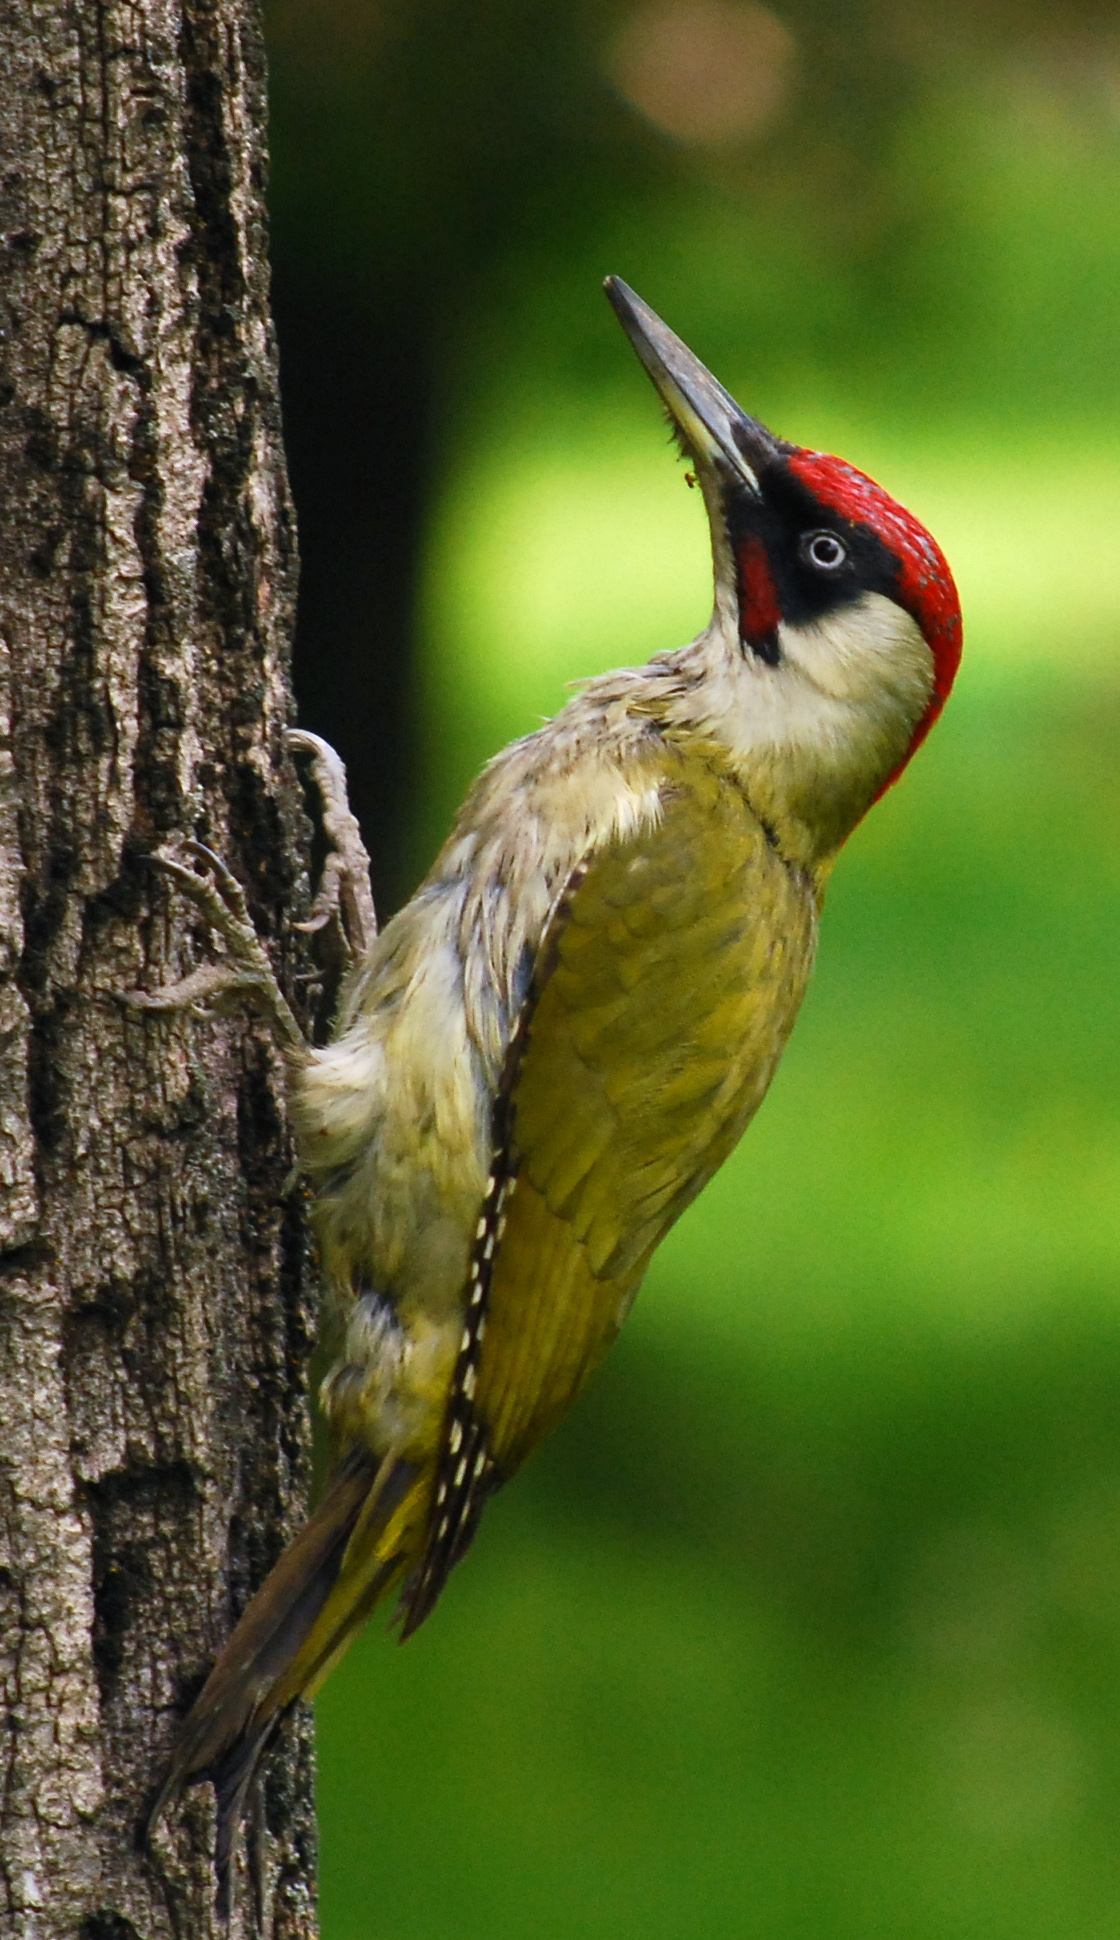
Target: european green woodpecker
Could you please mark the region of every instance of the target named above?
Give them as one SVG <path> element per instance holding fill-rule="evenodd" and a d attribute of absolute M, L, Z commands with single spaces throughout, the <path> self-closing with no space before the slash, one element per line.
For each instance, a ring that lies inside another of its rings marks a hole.
<path fill-rule="evenodd" d="M 193 1775 L 210 1774 L 219 1794 L 219 1874 L 261 1749 L 296 1698 L 314 1693 L 379 1600 L 397 1589 L 404 1636 L 429 1614 L 488 1500 L 562 1418 L 621 1328 L 655 1247 L 734 1146 L 765 1095 L 807 987 L 824 887 L 844 839 L 910 760 L 946 701 L 961 654 L 960 606 L 946 560 L 923 526 L 866 476 L 843 461 L 781 441 L 748 415 L 629 287 L 612 277 L 606 292 L 658 392 L 703 493 L 711 528 L 715 593 L 711 622 L 689 645 L 592 680 L 548 724 L 502 751 L 481 774 L 421 889 L 373 941 L 367 882 L 349 881 L 362 953 L 344 986 L 331 1043 L 307 1046 L 274 983 L 232 877 L 211 857 L 205 877 L 171 858 L 167 866 L 204 906 L 227 943 L 223 962 L 143 1001 L 168 1008 L 232 986 L 252 991 L 275 1020 L 287 1058 L 293 1119 L 342 1351 L 320 1389 L 337 1459 L 322 1501 L 245 1611 L 185 1724 L 160 1801 Z"/>

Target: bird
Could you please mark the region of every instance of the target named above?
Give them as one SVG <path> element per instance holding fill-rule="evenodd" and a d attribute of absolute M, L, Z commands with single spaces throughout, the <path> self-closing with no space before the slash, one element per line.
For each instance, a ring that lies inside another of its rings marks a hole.
<path fill-rule="evenodd" d="M 488 1502 L 564 1416 L 619 1332 L 657 1244 L 730 1153 L 764 1098 L 794 1023 L 812 967 L 824 890 L 844 840 L 906 767 L 946 704 L 961 657 L 961 607 L 946 557 L 920 522 L 852 463 L 781 439 L 744 411 L 679 337 L 618 277 L 605 291 L 656 391 L 707 507 L 715 581 L 711 620 L 690 644 L 587 681 L 554 717 L 495 756 L 474 784 L 425 881 L 378 935 L 337 757 L 304 734 L 330 801 L 353 955 L 328 1043 L 310 1046 L 278 988 L 235 877 L 209 850 L 161 858 L 205 912 L 225 947 L 220 961 L 136 1002 L 168 1010 L 240 988 L 271 1017 L 287 1062 L 290 1108 L 339 1349 L 319 1393 L 336 1458 L 321 1500 L 245 1610 L 181 1729 L 152 1816 L 188 1781 L 209 1776 L 217 1789 L 219 1899 L 226 1895 L 237 1828 L 260 1755 L 297 1699 L 315 1693 L 378 1602 L 396 1592 L 402 1638 L 428 1617 Z"/>

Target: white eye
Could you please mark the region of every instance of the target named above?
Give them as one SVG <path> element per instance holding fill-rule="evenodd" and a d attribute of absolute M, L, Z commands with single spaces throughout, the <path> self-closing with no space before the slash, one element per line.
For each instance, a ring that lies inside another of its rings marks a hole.
<path fill-rule="evenodd" d="M 848 549 L 836 534 L 826 529 L 804 535 L 801 542 L 801 553 L 807 563 L 825 573 L 835 573 L 848 563 Z"/>

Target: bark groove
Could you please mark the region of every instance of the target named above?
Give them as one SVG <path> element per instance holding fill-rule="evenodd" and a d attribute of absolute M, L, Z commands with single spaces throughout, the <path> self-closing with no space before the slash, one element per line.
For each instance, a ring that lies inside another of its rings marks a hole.
<path fill-rule="evenodd" d="M 181 975 L 208 945 L 144 857 L 176 832 L 197 834 L 232 862 L 283 976 L 297 965 L 287 915 L 304 897 L 302 814 L 285 746 L 296 547 L 281 444 L 275 352 L 267 306 L 263 53 L 254 0 L 0 0 L 0 919 L 0 1696 L 0 1931 L 29 1940 L 156 1940 L 213 1935 L 209 1795 L 193 1793 L 145 1858 L 136 1831 L 176 1723 L 235 1616 L 299 1518 L 309 1474 L 304 1380 L 310 1340 L 301 1209 L 280 1193 L 290 1163 L 279 1064 L 261 1028 L 239 1016 L 212 1025 L 129 1012 L 118 993 Z M 310 1740 L 305 1729 L 270 1764 L 258 1838 L 262 1929 L 278 1938 L 314 1932 Z M 252 1895 L 242 1881 L 233 1934 L 256 1928 Z"/>

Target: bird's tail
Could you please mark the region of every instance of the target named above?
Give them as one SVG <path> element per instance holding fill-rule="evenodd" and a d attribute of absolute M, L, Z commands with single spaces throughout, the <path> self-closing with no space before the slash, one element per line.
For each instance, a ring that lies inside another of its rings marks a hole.
<path fill-rule="evenodd" d="M 218 1819 L 215 1857 L 219 1914 L 228 1918 L 233 1846 L 254 1768 L 281 1717 L 298 1696 L 311 1696 L 343 1654 L 377 1601 L 402 1578 L 423 1544 L 430 1478 L 418 1465 L 390 1457 L 379 1465 L 373 1456 L 356 1450 L 343 1459 L 317 1509 L 294 1538 L 244 1612 L 188 1716 L 148 1822 L 152 1828 L 175 1793 L 193 1778 L 207 1776 L 215 1785 Z"/>

